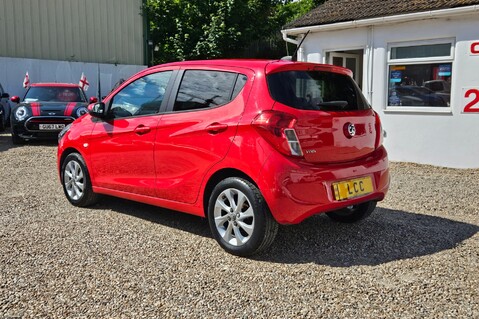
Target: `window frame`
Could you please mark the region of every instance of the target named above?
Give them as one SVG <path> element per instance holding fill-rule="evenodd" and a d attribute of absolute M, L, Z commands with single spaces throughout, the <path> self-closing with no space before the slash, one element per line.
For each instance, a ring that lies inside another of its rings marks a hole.
<path fill-rule="evenodd" d="M 146 73 L 134 78 L 124 82 L 116 89 L 115 94 L 110 97 L 107 103 L 108 103 L 107 112 L 110 118 L 114 120 L 126 119 L 142 117 L 149 116 L 155 116 L 164 113 L 170 96 L 173 84 L 175 81 L 178 71 L 174 69 L 164 69 L 160 70 L 154 70 L 151 72 Z M 160 73 L 164 73 L 166 72 L 171 72 L 170 76 L 167 83 L 161 104 L 159 108 L 155 113 L 141 114 L 132 114 L 131 116 L 117 117 L 112 116 L 113 103 L 116 97 L 125 89 L 134 83 L 149 76 L 155 75 Z"/>
<path fill-rule="evenodd" d="M 384 112 L 389 113 L 452 113 L 453 90 L 451 89 L 450 103 L 448 107 L 430 106 L 389 106 L 389 95 L 390 83 L 389 74 L 391 66 L 414 65 L 419 65 L 445 63 L 451 64 L 451 82 L 454 80 L 454 67 L 456 38 L 439 38 L 437 39 L 424 40 L 401 42 L 396 42 L 388 43 L 387 48 L 387 60 L 385 74 L 386 83 L 384 105 L 385 105 Z M 393 48 L 414 46 L 435 45 L 436 44 L 450 44 L 450 51 L 449 55 L 432 57 L 410 58 L 391 59 Z M 451 84 L 451 88 L 454 86 Z"/>

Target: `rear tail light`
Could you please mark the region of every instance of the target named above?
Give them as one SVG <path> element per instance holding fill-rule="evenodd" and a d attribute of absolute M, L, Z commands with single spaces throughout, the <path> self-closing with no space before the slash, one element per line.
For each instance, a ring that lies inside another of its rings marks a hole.
<path fill-rule="evenodd" d="M 376 135 L 375 148 L 376 148 L 380 147 L 383 143 L 384 138 L 384 134 L 380 118 L 377 112 L 374 112 L 375 116 L 375 121 Z"/>
<path fill-rule="evenodd" d="M 294 116 L 286 113 L 275 111 L 265 111 L 256 116 L 252 123 L 252 124 L 266 140 L 280 152 L 286 155 L 302 157 L 303 154 L 294 126 L 297 120 Z"/>

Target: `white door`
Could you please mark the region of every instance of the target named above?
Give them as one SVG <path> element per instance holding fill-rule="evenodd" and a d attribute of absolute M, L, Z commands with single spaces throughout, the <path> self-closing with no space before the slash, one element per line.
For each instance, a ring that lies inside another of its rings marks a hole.
<path fill-rule="evenodd" d="M 333 65 L 340 66 L 350 69 L 353 73 L 353 77 L 356 82 L 360 84 L 359 71 L 359 63 L 360 55 L 358 54 L 342 53 L 334 52 L 330 52 L 329 56 L 329 60 L 328 63 Z"/>

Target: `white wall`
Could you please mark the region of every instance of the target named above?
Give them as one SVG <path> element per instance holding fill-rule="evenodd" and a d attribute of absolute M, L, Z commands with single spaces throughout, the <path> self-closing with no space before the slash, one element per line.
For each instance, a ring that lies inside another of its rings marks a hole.
<path fill-rule="evenodd" d="M 25 90 L 22 85 L 26 73 L 28 71 L 31 83 L 42 82 L 55 82 L 78 83 L 83 72 L 91 86 L 86 93 L 88 97 L 93 96 L 97 96 L 98 90 L 98 71 L 100 71 L 100 78 L 101 94 L 106 95 L 120 78 L 126 79 L 137 72 L 146 68 L 144 65 L 123 65 L 88 63 L 59 61 L 28 59 L 10 58 L 0 57 L 0 82 L 5 90 L 10 96 L 17 95 L 21 97 L 25 94 Z"/>
<path fill-rule="evenodd" d="M 368 27 L 347 30 L 311 33 L 305 41 L 304 53 L 308 61 L 317 62 L 325 62 L 324 57 L 326 51 L 365 48 L 363 86 L 364 94 L 369 97 L 374 109 L 380 113 L 383 125 L 388 134 L 385 143 L 390 160 L 412 162 L 458 168 L 479 168 L 479 113 L 470 113 L 466 114 L 462 112 L 467 102 L 464 96 L 464 88 L 479 88 L 479 55 L 469 55 L 471 40 L 479 41 L 479 14 L 457 18 L 426 20 L 377 26 L 372 30 Z M 388 43 L 408 41 L 417 41 L 441 38 L 455 38 L 455 54 L 453 65 L 451 96 L 451 112 L 445 114 L 424 112 L 420 113 L 391 112 L 386 110 L 386 99 L 388 87 L 387 52 Z M 373 52 L 373 60 L 368 59 L 367 52 Z M 371 93 L 366 84 L 372 81 Z M 372 51 L 368 51 L 370 43 Z"/>

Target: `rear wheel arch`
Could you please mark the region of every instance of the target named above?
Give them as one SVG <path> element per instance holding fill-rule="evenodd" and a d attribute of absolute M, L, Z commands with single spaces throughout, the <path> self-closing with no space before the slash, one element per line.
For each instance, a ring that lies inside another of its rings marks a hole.
<path fill-rule="evenodd" d="M 239 170 L 231 168 L 224 168 L 214 173 L 209 179 L 204 189 L 203 196 L 203 208 L 204 216 L 207 217 L 208 211 L 209 200 L 212 193 L 217 184 L 223 180 L 230 177 L 236 177 L 244 179 L 248 181 L 254 185 L 259 188 L 255 181 L 249 176 L 245 173 Z"/>

